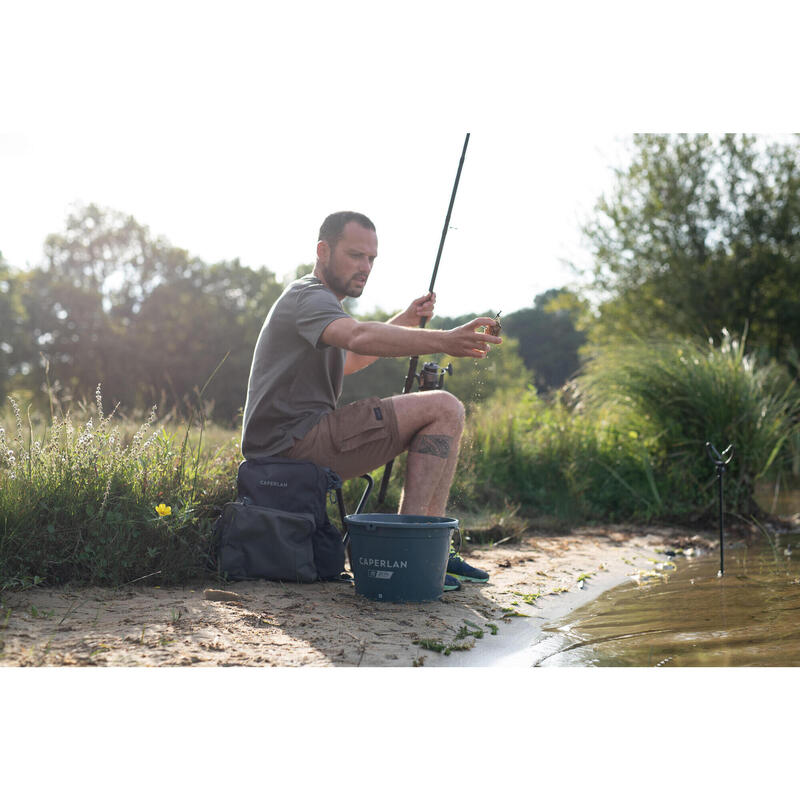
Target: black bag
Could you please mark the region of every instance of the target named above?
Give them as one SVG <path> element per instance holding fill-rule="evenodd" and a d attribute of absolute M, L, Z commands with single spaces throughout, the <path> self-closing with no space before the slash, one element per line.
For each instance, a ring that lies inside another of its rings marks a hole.
<path fill-rule="evenodd" d="M 329 520 L 326 507 L 327 494 L 342 487 L 341 479 L 334 471 L 311 462 L 275 457 L 244 460 L 239 467 L 237 480 L 238 498 L 236 502 L 226 504 L 216 525 L 218 569 L 230 579 L 250 579 L 259 578 L 303 582 L 338 578 L 344 569 L 344 546 L 341 533 Z"/>

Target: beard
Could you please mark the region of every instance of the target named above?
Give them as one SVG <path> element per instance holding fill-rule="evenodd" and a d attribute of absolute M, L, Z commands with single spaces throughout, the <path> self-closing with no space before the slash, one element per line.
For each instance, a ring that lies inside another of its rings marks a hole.
<path fill-rule="evenodd" d="M 358 279 L 362 279 L 366 282 L 368 276 L 361 273 L 357 273 L 345 282 L 335 274 L 334 267 L 332 258 L 328 264 L 321 268 L 322 274 L 326 283 L 335 293 L 354 298 L 360 297 L 363 292 L 364 286 L 357 286 L 353 283 Z"/>

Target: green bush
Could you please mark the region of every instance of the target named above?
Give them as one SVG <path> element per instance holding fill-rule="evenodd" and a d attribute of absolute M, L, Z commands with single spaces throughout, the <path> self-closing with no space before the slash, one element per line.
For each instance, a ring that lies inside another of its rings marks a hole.
<path fill-rule="evenodd" d="M 725 477 L 726 510 L 743 514 L 759 513 L 753 497 L 756 481 L 788 469 L 800 432 L 800 395 L 782 367 L 745 353 L 743 343 L 726 334 L 720 348 L 709 344 L 637 342 L 600 351 L 575 384 L 543 400 L 532 391 L 498 396 L 478 407 L 471 407 L 451 500 L 471 509 L 519 502 L 525 512 L 578 520 L 636 520 L 698 516 L 714 508 L 716 471 L 704 448 L 708 440 L 721 450 L 732 442 L 736 453 Z"/>
<path fill-rule="evenodd" d="M 727 470 L 725 480 L 726 508 L 748 515 L 758 511 L 753 498 L 756 480 L 782 472 L 791 458 L 791 447 L 799 432 L 800 392 L 783 367 L 745 352 L 745 343 L 725 332 L 720 347 L 698 342 L 662 343 L 641 341 L 604 350 L 589 364 L 582 381 L 586 402 L 609 420 L 619 420 L 641 431 L 649 445 L 658 483 L 670 511 L 682 513 L 711 505 L 714 495 L 710 487 L 716 475 L 704 445 L 709 441 L 720 451 L 733 443 L 735 456 Z"/>

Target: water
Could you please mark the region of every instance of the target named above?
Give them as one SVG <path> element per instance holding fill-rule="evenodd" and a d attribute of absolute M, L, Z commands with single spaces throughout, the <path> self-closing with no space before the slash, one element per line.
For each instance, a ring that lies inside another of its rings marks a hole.
<path fill-rule="evenodd" d="M 784 517 L 790 517 L 800 512 L 800 481 L 797 477 L 792 476 L 781 483 L 775 484 L 766 482 L 757 485 L 754 494 L 756 500 L 761 508 L 772 514 Z"/>
<path fill-rule="evenodd" d="M 725 547 L 725 575 L 718 577 L 719 553 L 690 559 L 675 558 L 676 568 L 640 585 L 630 582 L 601 596 L 544 630 L 547 636 L 535 646 L 535 666 L 800 666 L 800 534 L 771 536 L 751 547 Z"/>

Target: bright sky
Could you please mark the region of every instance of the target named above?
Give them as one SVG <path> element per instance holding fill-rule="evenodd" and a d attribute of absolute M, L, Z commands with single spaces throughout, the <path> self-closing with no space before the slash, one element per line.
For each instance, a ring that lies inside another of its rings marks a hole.
<path fill-rule="evenodd" d="M 62 230 L 68 210 L 75 203 L 92 202 L 130 213 L 156 233 L 208 261 L 239 257 L 248 266 L 266 266 L 282 277 L 313 258 L 319 223 L 332 210 L 355 209 L 370 215 L 379 230 L 379 257 L 358 310 L 399 308 L 427 290 L 465 133 L 471 138 L 436 286 L 440 315 L 489 310 L 508 312 L 531 304 L 537 293 L 575 280 L 563 261 L 588 262 L 579 230 L 622 157 L 620 139 L 633 130 L 706 130 L 708 120 L 726 130 L 756 129 L 753 120 L 774 122 L 774 103 L 748 65 L 729 58 L 722 81 L 720 56 L 707 41 L 712 24 L 716 42 L 727 42 L 744 30 L 756 33 L 760 22 L 744 18 L 745 4 L 674 3 L 668 17 L 642 15 L 641 3 L 615 2 L 541 10 L 531 2 L 406 2 L 389 6 L 376 2 L 287 3 L 72 2 L 0 5 L 0 250 L 12 266 L 37 264 L 46 234 Z M 777 73 L 789 75 L 793 26 L 770 27 L 770 60 Z M 692 58 L 673 59 L 675 42 Z"/>

